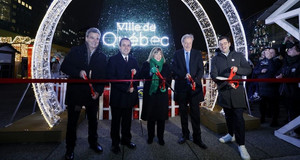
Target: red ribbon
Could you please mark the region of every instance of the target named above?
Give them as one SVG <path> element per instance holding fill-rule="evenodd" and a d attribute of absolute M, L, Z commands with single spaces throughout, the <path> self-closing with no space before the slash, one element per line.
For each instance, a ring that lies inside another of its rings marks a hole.
<path fill-rule="evenodd" d="M 161 80 L 162 78 L 162 84 L 158 87 L 161 89 L 162 87 L 162 91 L 163 90 L 167 89 L 165 87 L 165 80 L 157 68 L 157 72 L 155 73 Z"/>
<path fill-rule="evenodd" d="M 236 74 L 236 72 L 233 72 L 233 68 L 231 68 L 231 70 L 230 74 L 228 78 L 228 80 L 232 80 L 232 79 Z M 230 84 L 235 84 L 235 88 L 238 88 L 239 86 L 239 82 L 237 81 L 229 81 Z"/>
<path fill-rule="evenodd" d="M 195 91 L 196 90 L 194 81 L 190 75 L 188 75 L 188 79 L 192 85 L 192 90 Z"/>
<path fill-rule="evenodd" d="M 132 82 L 139 81 L 150 81 L 153 79 L 136 79 L 132 80 L 124 79 L 90 79 L 86 80 L 82 79 L 45 79 L 25 79 L 7 78 L 0 78 L 0 84 L 10 84 L 15 83 L 13 84 L 26 83 L 101 83 L 120 82 L 127 82 L 134 81 Z M 279 79 L 273 78 L 264 78 L 262 79 L 235 79 L 235 81 L 246 82 L 259 82 L 278 83 L 300 83 L 300 78 L 277 78 Z M 212 79 L 204 79 L 207 80 L 214 80 Z M 230 80 L 223 80 L 226 81 L 232 81 Z"/>
<path fill-rule="evenodd" d="M 89 83 L 89 85 L 93 98 L 95 96 L 95 92 L 93 87 L 91 83 Z M 88 80 L 87 76 L 85 75 L 84 74 L 84 79 L 87 80 Z"/>

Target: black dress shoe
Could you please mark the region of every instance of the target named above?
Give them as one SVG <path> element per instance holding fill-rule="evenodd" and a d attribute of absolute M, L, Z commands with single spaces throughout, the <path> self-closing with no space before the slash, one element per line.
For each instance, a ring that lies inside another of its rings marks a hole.
<path fill-rule="evenodd" d="M 159 139 L 158 143 L 160 143 L 158 144 L 163 146 L 165 143 L 165 141 L 163 139 Z"/>
<path fill-rule="evenodd" d="M 74 152 L 72 151 L 67 151 L 65 155 L 65 160 L 73 160 L 74 158 Z"/>
<path fill-rule="evenodd" d="M 136 148 L 136 144 L 132 143 L 134 142 L 130 142 L 128 143 L 122 143 L 122 145 L 126 145 L 127 147 L 131 149 L 135 149 Z"/>
<path fill-rule="evenodd" d="M 97 143 L 93 145 L 90 145 L 91 150 L 92 149 L 97 153 L 102 153 L 103 151 L 103 149 L 101 145 Z"/>
<path fill-rule="evenodd" d="M 207 149 L 207 146 L 201 141 L 192 141 L 199 146 L 199 147 L 203 149 Z"/>
<path fill-rule="evenodd" d="M 185 137 L 181 137 L 178 141 L 179 144 L 182 144 L 186 142 L 186 138 Z"/>
<path fill-rule="evenodd" d="M 117 153 L 121 152 L 121 150 L 119 146 L 113 146 L 112 145 L 111 150 L 114 154 L 119 154 Z"/>

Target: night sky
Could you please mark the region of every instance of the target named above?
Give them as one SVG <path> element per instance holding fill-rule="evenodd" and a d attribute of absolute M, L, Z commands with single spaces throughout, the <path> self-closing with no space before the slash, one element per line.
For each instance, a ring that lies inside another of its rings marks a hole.
<path fill-rule="evenodd" d="M 181 0 L 170 0 L 168 1 L 172 25 L 173 35 L 176 49 L 182 48 L 180 41 L 181 36 L 186 33 L 190 33 L 194 34 L 195 38 L 194 45 L 193 47 L 200 50 L 205 50 L 205 45 L 203 36 L 199 26 L 192 14 L 184 4 Z M 103 4 L 101 0 L 73 0 L 68 7 L 66 11 L 77 17 L 80 23 L 81 24 L 77 24 L 78 30 L 85 28 L 98 26 L 98 22 L 101 15 L 102 6 Z M 238 11 L 243 22 L 251 16 L 261 12 L 265 10 L 278 0 L 232 0 L 236 7 Z M 214 0 L 200 0 L 200 2 L 206 11 L 210 18 L 218 35 L 230 35 L 230 30 L 227 24 L 226 19 L 219 8 L 217 4 Z M 129 2 L 132 0 L 120 0 L 120 2 L 125 1 Z"/>

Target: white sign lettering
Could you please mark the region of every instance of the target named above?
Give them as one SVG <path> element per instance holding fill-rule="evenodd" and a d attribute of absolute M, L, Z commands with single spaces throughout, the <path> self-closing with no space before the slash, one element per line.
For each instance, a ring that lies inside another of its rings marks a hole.
<path fill-rule="evenodd" d="M 165 36 L 160 37 L 156 35 L 156 28 L 157 30 L 156 24 L 150 23 L 144 23 L 126 22 L 122 23 L 118 22 L 116 23 L 117 27 L 117 35 L 113 32 L 107 32 L 103 34 L 102 40 L 104 45 L 112 47 L 116 47 L 121 39 L 122 38 L 126 37 L 130 39 L 132 44 L 132 46 L 139 46 L 143 47 L 148 46 L 161 46 L 165 47 L 169 45 L 169 37 Z"/>

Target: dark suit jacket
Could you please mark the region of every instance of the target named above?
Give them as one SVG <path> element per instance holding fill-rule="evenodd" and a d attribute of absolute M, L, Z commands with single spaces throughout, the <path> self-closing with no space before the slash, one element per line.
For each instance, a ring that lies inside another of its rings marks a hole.
<path fill-rule="evenodd" d="M 133 84 L 134 88 L 134 92 L 129 94 L 128 90 L 130 86 L 130 82 L 112 82 L 111 84 L 110 103 L 111 107 L 122 108 L 127 108 L 132 107 L 138 103 L 138 97 L 137 86 L 139 82 L 134 82 Z M 126 62 L 120 52 L 118 54 L 111 57 L 110 58 L 108 62 L 107 73 L 107 77 L 112 80 L 130 80 L 131 78 L 131 69 L 136 69 L 138 74 L 139 69 L 138 64 L 135 58 L 130 55 L 128 57 L 128 62 Z M 137 74 L 133 77 L 135 78 Z"/>
<path fill-rule="evenodd" d="M 91 79 L 106 79 L 106 67 L 107 63 L 106 60 L 106 56 L 102 53 L 101 53 L 99 48 L 96 49 L 92 56 L 89 65 L 88 62 L 88 56 L 86 44 L 82 44 L 84 45 L 73 47 L 65 58 L 61 66 L 61 71 L 68 75 L 70 79 L 82 79 L 80 76 L 80 71 L 85 70 L 88 76 L 91 70 Z M 93 102 L 96 106 L 99 102 L 99 99 L 93 100 L 91 97 L 91 91 L 88 83 L 68 83 L 67 87 L 66 98 L 66 104 L 71 105 L 84 105 L 88 103 Z M 96 91 L 101 95 L 103 92 L 104 87 L 104 83 L 94 83 L 93 86 Z"/>
<path fill-rule="evenodd" d="M 172 70 L 174 75 L 175 81 L 175 87 L 176 93 L 185 92 L 190 88 L 191 88 L 188 84 L 186 79 L 185 78 L 187 73 L 186 66 L 184 51 L 184 49 L 180 49 L 175 52 L 172 64 Z M 189 65 L 190 70 L 190 74 L 195 82 L 196 82 L 196 91 L 193 91 L 192 95 L 196 95 L 199 96 L 201 102 L 202 101 L 204 100 L 202 87 L 201 78 L 203 77 L 204 71 L 202 56 L 201 52 L 196 50 L 192 49 L 190 53 L 190 61 Z"/>

